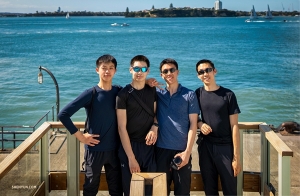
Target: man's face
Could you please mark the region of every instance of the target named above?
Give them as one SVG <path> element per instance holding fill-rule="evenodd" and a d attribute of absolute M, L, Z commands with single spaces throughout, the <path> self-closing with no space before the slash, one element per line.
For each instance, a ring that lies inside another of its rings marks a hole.
<path fill-rule="evenodd" d="M 112 81 L 113 76 L 115 75 L 116 71 L 115 65 L 111 62 L 107 63 L 102 63 L 97 69 L 96 67 L 96 72 L 98 73 L 101 80 L 102 81 Z"/>
<path fill-rule="evenodd" d="M 169 85 L 175 83 L 177 83 L 178 81 L 177 77 L 178 79 L 179 70 L 177 70 L 175 65 L 173 64 L 164 64 L 161 68 L 161 76 Z"/>
<path fill-rule="evenodd" d="M 132 79 L 135 81 L 145 81 L 147 76 L 149 72 L 149 67 L 147 67 L 147 63 L 142 61 L 135 61 L 131 67 L 130 68 L 130 72 L 132 75 Z"/>
<path fill-rule="evenodd" d="M 204 83 L 206 84 L 210 84 L 211 82 L 215 82 L 215 75 L 217 71 L 215 70 L 217 69 L 213 69 L 209 63 L 203 63 L 199 65 L 197 69 L 198 74 L 198 78 Z"/>

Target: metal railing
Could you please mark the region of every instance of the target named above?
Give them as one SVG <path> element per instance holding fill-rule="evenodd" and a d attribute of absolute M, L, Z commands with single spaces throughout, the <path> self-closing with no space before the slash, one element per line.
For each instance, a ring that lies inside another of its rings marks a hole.
<path fill-rule="evenodd" d="M 261 151 L 261 159 L 260 163 L 261 167 L 260 177 L 261 185 L 261 195 L 263 195 L 270 181 L 270 153 L 268 147 L 270 144 L 275 148 L 278 154 L 278 195 L 290 195 L 290 190 L 291 186 L 290 181 L 290 166 L 291 158 L 293 155 L 293 151 L 271 130 L 269 126 L 264 123 L 247 122 L 247 123 L 240 122 L 239 125 L 240 130 L 241 140 L 241 160 L 243 160 L 243 134 L 244 130 L 254 129 L 260 131 L 261 135 L 260 147 Z M 33 133 L 14 151 L 7 156 L 0 164 L 1 165 L 0 172 L 0 180 L 10 171 L 31 148 L 39 142 L 40 144 L 40 179 L 40 183 L 44 185 L 42 194 L 49 195 L 49 172 L 50 172 L 49 167 L 50 163 L 49 158 L 49 138 L 48 131 L 52 129 L 63 128 L 65 127 L 60 122 L 45 122 Z M 66 187 L 73 187 L 71 188 L 67 188 L 67 195 L 79 195 L 79 172 L 80 174 L 79 165 L 79 141 L 74 137 L 67 133 L 67 166 Z M 238 177 L 238 195 L 243 195 L 243 177 L 242 172 Z M 75 122 L 75 126 L 79 129 L 84 128 L 84 122 Z"/>
<path fill-rule="evenodd" d="M 32 126 L 21 125 L 19 126 L 0 126 L 1 134 L 0 142 L 1 146 L 0 151 L 10 151 L 18 147 L 19 143 L 23 142 L 27 137 L 35 131 L 37 126 L 39 125 L 41 121 L 48 121 L 48 116 L 50 112 L 49 110 L 45 115 L 44 115 Z M 4 145 L 7 144 L 7 146 Z"/>

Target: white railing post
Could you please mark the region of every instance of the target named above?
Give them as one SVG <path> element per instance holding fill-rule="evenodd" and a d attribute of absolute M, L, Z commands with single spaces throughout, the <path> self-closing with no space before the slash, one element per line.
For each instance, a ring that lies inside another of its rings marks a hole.
<path fill-rule="evenodd" d="M 282 156 L 282 155 L 278 153 L 278 195 L 281 196 L 290 195 L 291 180 L 290 175 L 290 165 L 291 157 L 289 156 Z"/>
<path fill-rule="evenodd" d="M 80 147 L 79 142 L 76 137 L 72 136 L 67 130 L 67 195 L 70 196 L 79 196 L 80 192 L 79 187 L 79 174 L 80 166 L 79 168 L 80 154 Z"/>
<path fill-rule="evenodd" d="M 242 169 L 240 173 L 238 174 L 237 179 L 237 195 L 243 195 L 243 134 L 244 130 L 239 130 L 240 136 L 240 161 Z"/>
<path fill-rule="evenodd" d="M 288 147 L 286 143 L 281 140 L 273 131 L 271 131 L 265 133 L 266 137 L 270 146 L 271 144 L 276 150 L 278 154 L 278 195 L 281 196 L 290 195 L 290 184 L 291 186 L 290 180 L 291 182 L 290 175 L 290 164 L 291 158 L 293 155 L 293 151 Z M 267 179 L 270 179 L 269 175 Z"/>
<path fill-rule="evenodd" d="M 266 137 L 265 136 L 265 129 L 264 129 L 261 127 L 265 125 L 268 126 L 264 123 L 260 125 L 261 129 L 260 128 L 261 138 L 261 176 L 261 195 L 264 195 L 265 186 L 268 186 L 270 182 L 270 177 L 269 179 L 270 173 L 270 145 Z"/>
<path fill-rule="evenodd" d="M 49 194 L 49 174 L 50 168 L 49 170 L 50 161 L 49 156 L 50 158 L 49 147 L 49 132 L 47 132 L 41 139 L 39 142 L 40 146 L 39 157 L 40 155 L 40 182 L 45 182 L 45 196 L 48 196 Z"/>

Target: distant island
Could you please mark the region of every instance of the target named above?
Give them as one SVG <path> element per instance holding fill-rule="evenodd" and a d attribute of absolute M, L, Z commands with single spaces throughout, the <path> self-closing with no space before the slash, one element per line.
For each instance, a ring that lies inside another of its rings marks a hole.
<path fill-rule="evenodd" d="M 250 11 L 235 11 L 224 9 L 220 10 L 216 10 L 213 8 L 192 8 L 188 7 L 180 8 L 173 7 L 157 9 L 153 6 L 151 10 L 129 11 L 129 8 L 127 7 L 125 12 L 100 12 L 80 11 L 76 11 L 66 12 L 62 11 L 48 12 L 42 12 L 36 11 L 36 13 L 12 13 L 4 12 L 0 13 L 0 17 L 51 17 L 66 16 L 67 12 L 71 16 L 113 16 L 136 17 L 153 17 L 151 18 L 160 17 L 233 17 L 250 16 Z M 298 16 L 300 15 L 299 11 L 271 11 L 273 16 Z M 260 12 L 256 12 L 258 16 L 265 16 L 265 11 Z"/>
<path fill-rule="evenodd" d="M 125 17 L 235 17 L 246 16 L 250 16 L 250 11 L 235 11 L 224 9 L 220 10 L 216 10 L 213 8 L 191 8 L 189 7 L 179 8 L 169 7 L 171 8 L 156 9 L 152 8 L 151 10 L 145 10 L 141 11 L 129 12 L 128 7 L 125 13 Z M 272 11 L 272 15 L 275 16 L 298 16 L 299 12 L 295 11 L 289 12 L 276 11 Z M 266 12 L 264 11 L 262 12 L 256 12 L 258 17 L 259 16 L 265 16 Z"/>

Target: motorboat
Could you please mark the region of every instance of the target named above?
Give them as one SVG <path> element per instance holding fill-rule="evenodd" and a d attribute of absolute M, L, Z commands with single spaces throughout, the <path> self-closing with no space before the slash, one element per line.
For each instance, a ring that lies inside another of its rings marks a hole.
<path fill-rule="evenodd" d="M 119 26 L 119 24 L 117 23 L 112 23 L 111 26 Z"/>
<path fill-rule="evenodd" d="M 128 23 L 125 23 L 121 24 L 121 26 L 129 26 L 129 24 Z"/>

